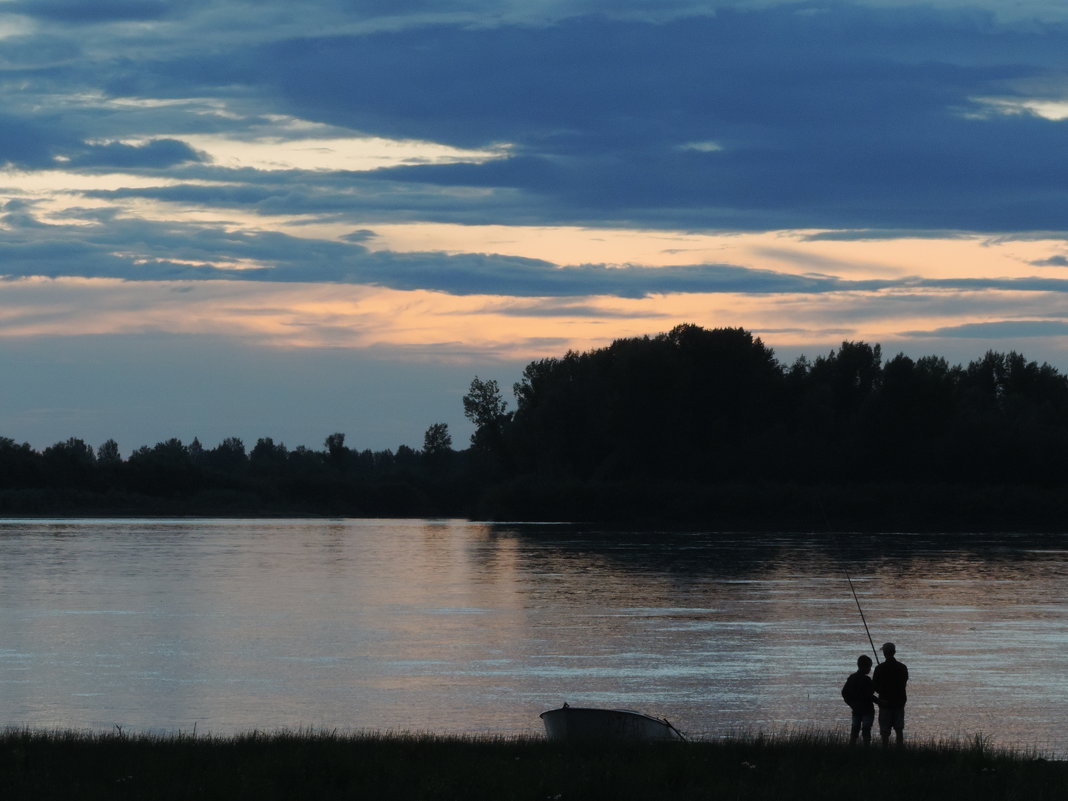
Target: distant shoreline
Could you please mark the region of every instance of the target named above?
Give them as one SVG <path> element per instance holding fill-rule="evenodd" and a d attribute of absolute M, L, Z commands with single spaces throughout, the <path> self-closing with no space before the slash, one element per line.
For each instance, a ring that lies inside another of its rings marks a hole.
<path fill-rule="evenodd" d="M 630 481 L 569 483 L 516 479 L 472 487 L 461 502 L 438 503 L 419 492 L 395 488 L 386 504 L 374 488 L 355 487 L 325 503 L 291 503 L 255 493 L 177 492 L 167 497 L 65 490 L 0 490 L 0 517 L 37 518 L 294 518 L 425 519 L 440 518 L 490 522 L 501 521 L 571 522 L 610 527 L 720 530 L 757 533 L 776 531 L 947 532 L 1014 532 L 1059 533 L 1068 531 L 1068 493 L 1058 486 L 992 484 L 883 482 L 822 484 L 794 482 L 735 483 Z"/>
<path fill-rule="evenodd" d="M 39 514 L 0 513 L 0 521 L 11 522 L 102 520 L 135 521 L 258 520 L 269 521 L 292 520 L 307 521 L 324 520 L 449 520 L 498 526 L 562 525 L 591 527 L 606 531 L 716 532 L 757 535 L 768 534 L 938 534 L 964 537 L 1000 534 L 1050 536 L 1068 534 L 1068 525 L 1015 523 L 1011 525 L 966 526 L 932 522 L 926 525 L 901 526 L 866 524 L 856 521 L 838 526 L 795 526 L 786 521 L 756 525 L 742 521 L 720 521 L 715 525 L 698 521 L 664 521 L 642 520 L 627 524 L 616 520 L 565 520 L 504 518 L 499 520 L 456 516 L 380 515 L 368 516 L 333 514 L 287 513 L 270 514 L 250 513 L 161 513 L 135 512 L 76 513 Z"/>

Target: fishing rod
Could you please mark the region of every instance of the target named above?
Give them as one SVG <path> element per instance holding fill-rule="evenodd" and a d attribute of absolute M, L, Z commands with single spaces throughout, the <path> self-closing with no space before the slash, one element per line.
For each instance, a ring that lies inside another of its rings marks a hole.
<path fill-rule="evenodd" d="M 867 624 L 866 619 L 854 586 L 848 571 L 843 570 L 859 612 L 874 655 L 876 665 L 880 664 L 878 652 L 874 645 L 874 642 Z M 821 498 L 816 497 L 823 515 L 828 531 L 831 529 L 830 520 L 825 507 Z"/>
<path fill-rule="evenodd" d="M 880 663 L 878 653 L 875 647 L 866 619 L 850 576 L 847 571 L 846 577 L 859 612 L 872 649 L 875 656 L 875 661 L 877 665 Z"/>

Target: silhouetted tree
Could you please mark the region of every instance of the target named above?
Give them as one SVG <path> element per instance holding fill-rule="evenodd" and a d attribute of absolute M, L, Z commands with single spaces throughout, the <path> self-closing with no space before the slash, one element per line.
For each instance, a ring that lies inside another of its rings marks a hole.
<path fill-rule="evenodd" d="M 43 452 L 46 462 L 65 467 L 72 466 L 90 468 L 95 465 L 96 459 L 95 453 L 91 446 L 77 438 L 71 438 L 63 442 L 47 447 Z"/>
<path fill-rule="evenodd" d="M 976 479 L 1004 481 L 1010 476 L 1023 477 L 1030 481 L 1050 481 L 1066 474 L 1066 450 L 1068 443 L 1065 421 L 1068 417 L 1068 380 L 1048 364 L 1040 365 L 1015 352 L 1006 354 L 989 351 L 981 359 L 971 362 L 960 374 L 960 405 L 957 415 L 957 440 L 966 474 Z"/>
<path fill-rule="evenodd" d="M 352 457 L 352 453 L 345 445 L 345 433 L 335 433 L 326 437 L 324 444 L 327 450 L 327 463 L 334 469 L 338 471 L 343 471 L 348 468 Z"/>
<path fill-rule="evenodd" d="M 498 383 L 494 380 L 483 380 L 476 376 L 472 381 L 468 392 L 462 399 L 465 417 L 477 426 L 471 437 L 472 449 L 477 457 L 477 467 L 483 474 L 500 476 L 507 471 L 510 461 L 505 442 L 505 430 L 512 416 L 507 412 L 507 403 L 502 397 Z"/>
<path fill-rule="evenodd" d="M 143 445 L 128 458 L 125 473 L 132 489 L 151 495 L 167 496 L 194 491 L 202 486 L 202 473 L 192 462 L 188 450 L 179 439 L 174 438 L 158 443 L 152 448 Z"/>
<path fill-rule="evenodd" d="M 420 462 L 420 454 L 408 445 L 399 445 L 394 456 L 394 463 L 397 469 L 411 473 L 418 469 Z"/>
<path fill-rule="evenodd" d="M 289 452 L 287 459 L 287 472 L 296 477 L 305 477 L 315 475 L 322 471 L 326 465 L 326 461 L 322 453 L 310 449 L 302 444 Z"/>
<path fill-rule="evenodd" d="M 42 468 L 50 485 L 61 487 L 80 488 L 88 486 L 94 482 L 95 476 L 96 458 L 92 447 L 79 438 L 71 438 L 63 442 L 48 447 L 43 451 Z"/>
<path fill-rule="evenodd" d="M 122 460 L 118 444 L 115 439 L 108 439 L 98 447 L 96 456 L 98 465 L 109 467 L 115 467 L 121 464 Z"/>
<path fill-rule="evenodd" d="M 446 423 L 436 423 L 429 426 L 424 435 L 423 450 L 424 455 L 431 458 L 435 458 L 452 451 L 452 438 Z"/>
<path fill-rule="evenodd" d="M 0 437 L 0 488 L 23 488 L 40 486 L 42 479 L 41 459 L 28 443 L 19 444 L 7 437 Z"/>
<path fill-rule="evenodd" d="M 277 475 L 284 471 L 288 458 L 288 451 L 284 443 L 275 444 L 271 437 L 259 438 L 249 455 L 249 464 L 252 471 L 257 474 L 264 475 Z"/>
<path fill-rule="evenodd" d="M 370 449 L 364 449 L 358 452 L 353 451 L 353 457 L 351 461 L 351 468 L 356 475 L 365 480 L 373 477 L 376 472 L 376 455 L 374 451 Z"/>
<path fill-rule="evenodd" d="M 206 452 L 203 459 L 203 464 L 207 467 L 222 474 L 235 475 L 242 473 L 248 464 L 248 458 L 243 441 L 236 437 L 228 437 L 214 448 Z"/>
<path fill-rule="evenodd" d="M 477 427 L 472 437 L 472 444 L 477 447 L 480 443 L 499 439 L 503 432 L 503 428 L 508 419 L 507 403 L 502 397 L 497 380 L 482 380 L 476 375 L 470 385 L 469 391 L 462 399 L 465 417 Z"/>
<path fill-rule="evenodd" d="M 547 477 L 570 480 L 648 478 L 693 480 L 702 477 L 739 477 L 767 469 L 765 454 L 779 433 L 777 409 L 782 395 L 782 373 L 772 351 L 743 329 L 717 329 L 709 331 L 693 325 L 681 325 L 664 335 L 618 340 L 607 348 L 530 363 L 514 389 L 518 406 L 510 434 L 523 468 Z"/>
<path fill-rule="evenodd" d="M 825 357 L 818 357 L 809 372 L 809 381 L 829 388 L 834 411 L 840 421 L 858 413 L 863 406 L 881 386 L 881 346 L 849 341 L 843 343 L 838 351 L 833 350 Z"/>

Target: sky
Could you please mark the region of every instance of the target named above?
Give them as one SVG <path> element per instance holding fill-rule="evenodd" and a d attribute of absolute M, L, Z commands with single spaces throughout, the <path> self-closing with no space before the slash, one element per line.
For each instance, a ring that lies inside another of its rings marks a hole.
<path fill-rule="evenodd" d="M 0 435 L 40 448 L 76 436 L 95 446 L 113 437 L 124 453 L 174 437 L 211 447 L 230 436 L 318 448 L 336 431 L 356 448 L 420 447 L 427 426 L 446 421 L 458 448 L 471 436 L 460 402 L 473 377 L 498 380 L 506 396 L 528 362 L 690 324 L 746 328 L 784 361 L 823 355 L 848 340 L 882 345 L 884 357 L 938 355 L 963 365 L 991 350 L 1018 352 L 1068 373 L 1068 4 L 1046 0 L 789 2 L 754 0 L 0 0 Z"/>

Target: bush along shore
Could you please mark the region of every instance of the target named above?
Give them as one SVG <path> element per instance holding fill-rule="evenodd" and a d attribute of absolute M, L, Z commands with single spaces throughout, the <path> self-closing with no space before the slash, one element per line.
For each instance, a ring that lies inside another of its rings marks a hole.
<path fill-rule="evenodd" d="M 304 732 L 252 733 L 231 737 L 180 735 L 166 736 L 10 730 L 0 735 L 0 798 L 15 799 L 258 799 L 418 799 L 572 801 L 579 799 L 645 800 L 728 799 L 895 799 L 1063 799 L 1068 797 L 1068 763 L 1037 754 L 995 749 L 980 736 L 969 742 L 918 743 L 902 748 L 848 746 L 839 735 L 819 733 L 660 744 L 607 742 L 563 743 L 542 739 L 416 735 L 381 735 Z"/>

